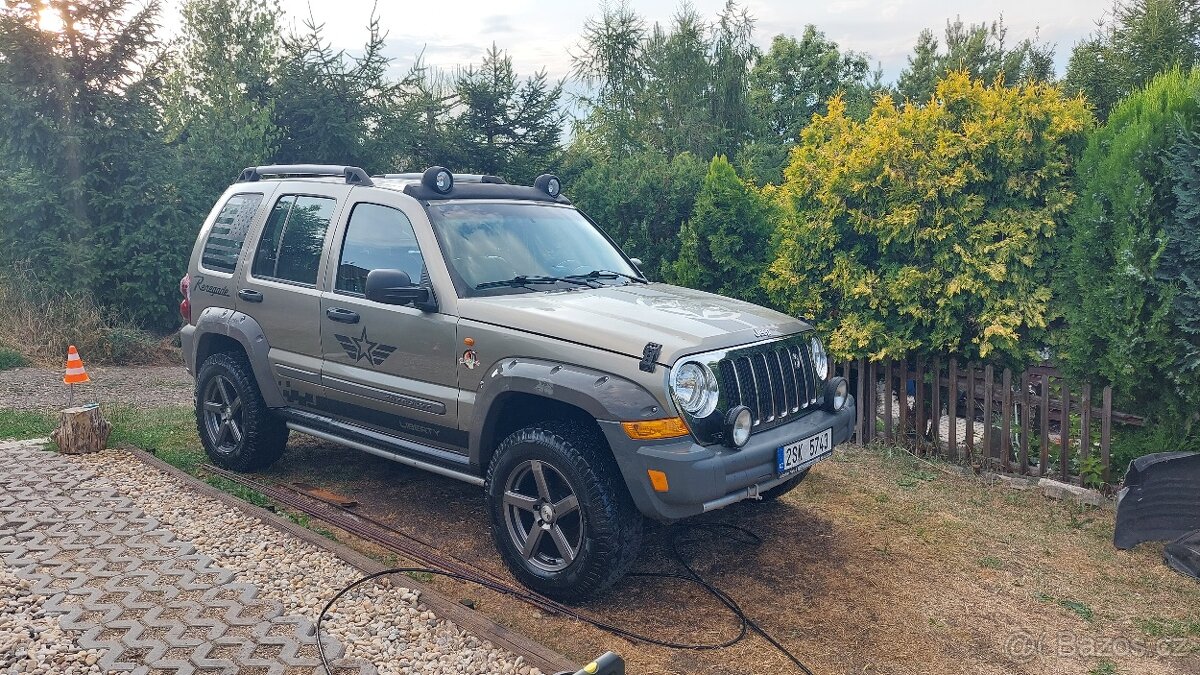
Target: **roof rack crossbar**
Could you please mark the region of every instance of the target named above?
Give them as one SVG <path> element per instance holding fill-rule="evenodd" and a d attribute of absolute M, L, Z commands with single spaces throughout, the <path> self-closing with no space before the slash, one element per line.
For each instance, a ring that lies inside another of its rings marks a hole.
<path fill-rule="evenodd" d="M 454 173 L 453 176 L 455 183 L 507 184 L 503 178 L 498 176 L 482 174 L 460 174 Z M 373 177 L 377 178 L 407 180 L 417 181 L 421 180 L 423 173 L 404 173 L 378 174 Z"/>
<path fill-rule="evenodd" d="M 245 168 L 240 175 L 237 182 L 253 182 L 261 180 L 265 176 L 290 176 L 303 177 L 326 176 L 344 176 L 346 184 L 368 186 L 372 186 L 373 182 L 365 170 L 351 166 L 304 164 L 296 165 L 269 165 Z"/>

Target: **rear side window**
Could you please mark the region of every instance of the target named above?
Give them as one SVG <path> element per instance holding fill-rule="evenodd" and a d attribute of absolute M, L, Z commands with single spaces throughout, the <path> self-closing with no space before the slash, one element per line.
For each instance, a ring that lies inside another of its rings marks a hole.
<path fill-rule="evenodd" d="M 349 221 L 344 241 L 335 284 L 335 290 L 358 294 L 364 294 L 366 276 L 375 269 L 398 269 L 406 272 L 415 284 L 422 283 L 424 268 L 423 256 L 417 243 L 413 227 L 405 214 L 397 209 L 363 202 L 355 206 Z"/>
<path fill-rule="evenodd" d="M 254 193 L 232 195 L 221 209 L 209 234 L 202 253 L 201 264 L 206 269 L 230 273 L 234 272 L 238 258 L 250 225 L 263 199 L 263 194 Z"/>
<path fill-rule="evenodd" d="M 251 273 L 256 277 L 277 279 L 308 285 L 315 285 L 326 232 L 336 203 L 335 199 L 325 197 L 285 195 L 275 203 L 259 241 Z"/>

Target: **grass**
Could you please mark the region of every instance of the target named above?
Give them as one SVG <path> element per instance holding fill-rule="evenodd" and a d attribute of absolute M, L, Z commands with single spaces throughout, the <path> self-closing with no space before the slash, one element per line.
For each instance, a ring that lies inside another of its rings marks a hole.
<path fill-rule="evenodd" d="M 0 409 L 0 439 L 19 440 L 48 436 L 57 425 L 56 419 L 51 415 L 46 413 L 16 410 Z"/>
<path fill-rule="evenodd" d="M 114 447 L 126 444 L 151 452 L 164 461 L 194 475 L 199 475 L 199 465 L 207 460 L 201 449 L 195 423 L 194 410 L 190 407 L 169 407 L 140 410 L 125 406 L 104 407 L 105 416 L 114 425 L 109 444 Z"/>
<path fill-rule="evenodd" d="M 992 556 L 984 556 L 978 560 L 981 567 L 998 570 L 1003 568 L 1003 563 L 999 558 Z"/>
<path fill-rule="evenodd" d="M 1200 617 L 1186 620 L 1153 618 L 1149 619 L 1134 619 L 1135 626 L 1148 637 L 1155 638 L 1200 638 Z"/>
<path fill-rule="evenodd" d="M 17 351 L 6 348 L 0 348 L 0 371 L 12 369 L 26 366 L 30 364 L 29 360 L 23 355 Z"/>
<path fill-rule="evenodd" d="M 24 361 L 55 368 L 62 367 L 69 345 L 76 345 L 86 363 L 121 365 L 143 365 L 161 363 L 179 363 L 176 351 L 169 343 L 142 329 L 129 319 L 100 305 L 87 289 L 62 293 L 48 286 L 32 270 L 18 267 L 0 271 L 0 327 L 0 343 L 9 346 L 0 352 L 0 370 L 14 365 L 4 366 L 5 352 L 15 354 Z"/>

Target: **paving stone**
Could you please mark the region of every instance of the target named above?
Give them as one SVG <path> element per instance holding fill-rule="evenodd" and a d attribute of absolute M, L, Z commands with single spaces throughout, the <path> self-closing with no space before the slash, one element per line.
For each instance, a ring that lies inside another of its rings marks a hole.
<path fill-rule="evenodd" d="M 149 517 L 84 466 L 40 449 L 39 443 L 0 443 L 0 564 L 32 583 L 31 591 L 44 597 L 43 611 L 56 618 L 82 648 L 103 650 L 97 664 L 104 672 L 169 674 L 261 672 L 281 675 L 320 670 L 315 654 L 315 631 L 308 618 L 285 615 L 281 603 L 261 596 L 259 587 L 244 582 Z M 339 672 L 375 673 L 374 666 L 364 661 L 343 659 L 345 648 L 326 634 L 325 651 Z"/>

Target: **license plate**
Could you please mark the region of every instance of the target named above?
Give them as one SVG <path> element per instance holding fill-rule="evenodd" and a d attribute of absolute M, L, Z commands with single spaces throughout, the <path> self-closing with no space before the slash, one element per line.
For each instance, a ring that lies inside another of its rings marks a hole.
<path fill-rule="evenodd" d="M 815 435 L 781 447 L 777 449 L 777 474 L 784 474 L 806 463 L 829 454 L 832 449 L 832 438 L 831 429 L 827 429 Z"/>

